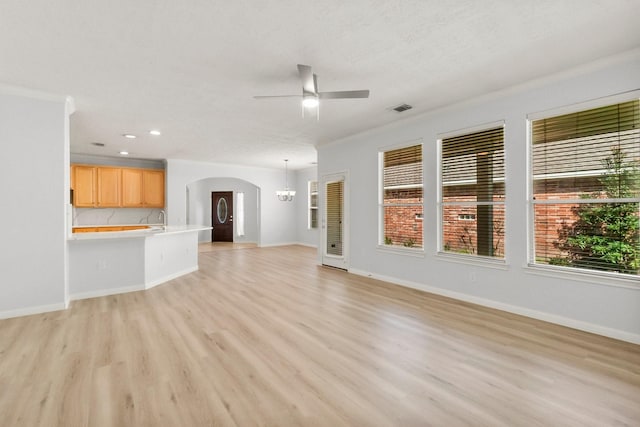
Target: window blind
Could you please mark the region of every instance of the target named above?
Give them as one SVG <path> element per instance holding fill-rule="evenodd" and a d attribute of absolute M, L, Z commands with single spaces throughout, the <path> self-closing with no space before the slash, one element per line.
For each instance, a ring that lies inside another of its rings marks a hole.
<path fill-rule="evenodd" d="M 640 101 L 634 101 L 538 120 L 532 122 L 532 167 L 534 175 L 534 194 L 536 198 L 548 198 L 550 194 L 557 193 L 561 194 L 578 192 L 591 194 L 594 198 L 607 197 L 601 176 L 613 165 L 606 163 L 615 151 L 620 152 L 622 156 L 618 167 L 623 170 L 634 167 L 640 159 L 639 129 L 640 119 Z"/>
<path fill-rule="evenodd" d="M 326 184 L 326 199 L 327 203 L 326 210 L 326 227 L 327 249 L 327 254 L 341 256 L 343 252 L 343 203 L 344 181 L 338 181 L 336 182 L 330 182 Z"/>
<path fill-rule="evenodd" d="M 534 225 L 533 231 L 534 257 L 530 262 L 637 275 L 640 267 L 640 203 L 640 100 L 632 101 L 531 121 L 533 199 Z"/>
<path fill-rule="evenodd" d="M 379 216 L 381 224 L 379 239 L 380 244 L 400 246 L 410 248 L 422 248 L 423 244 L 423 176 L 422 143 L 382 152 L 382 202 L 379 207 Z"/>
<path fill-rule="evenodd" d="M 495 128 L 449 138 L 442 139 L 442 181 L 446 197 L 467 196 L 472 193 L 482 196 L 486 199 L 489 195 L 478 186 L 485 188 L 489 183 L 493 186 L 491 195 L 504 195 L 504 169 L 503 126 Z M 475 188 L 464 188 L 466 184 Z"/>
<path fill-rule="evenodd" d="M 497 257 L 504 257 L 504 207 L 505 193 L 504 152 L 504 136 L 503 125 L 480 131 L 468 133 L 441 139 L 441 205 L 443 246 L 442 250 L 457 253 Z"/>

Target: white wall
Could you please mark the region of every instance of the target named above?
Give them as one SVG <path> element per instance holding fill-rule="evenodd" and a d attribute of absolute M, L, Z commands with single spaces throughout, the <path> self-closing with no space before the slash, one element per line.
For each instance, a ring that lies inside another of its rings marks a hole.
<path fill-rule="evenodd" d="M 308 229 L 308 181 L 318 181 L 317 166 L 312 167 L 295 171 L 295 183 L 296 197 L 295 201 L 296 205 L 297 233 L 297 242 L 301 244 L 314 247 L 318 247 L 319 237 L 319 232 L 320 228 Z"/>
<path fill-rule="evenodd" d="M 31 95 L 23 95 L 16 91 L 3 91 L 0 95 L 0 144 L 4 161 L 0 170 L 0 198 L 3 202 L 0 217 L 3 230 L 0 240 L 0 270 L 2 274 L 0 288 L 0 318 L 65 308 L 67 277 L 67 225 L 66 220 L 69 195 L 69 152 L 68 121 L 69 107 L 66 99 Z"/>
<path fill-rule="evenodd" d="M 527 265 L 527 162 L 526 117 L 528 113 L 537 112 L 608 96 L 640 88 L 640 53 L 636 51 L 556 76 L 441 110 L 319 147 L 319 176 L 339 170 L 348 170 L 350 182 L 350 271 L 387 279 L 399 283 L 619 338 L 640 343 L 640 282 L 626 286 L 606 284 L 594 276 L 580 281 L 568 275 L 552 277 L 535 274 Z M 506 267 L 501 269 L 478 265 L 456 263 L 437 255 L 437 153 L 436 142 L 439 134 L 501 120 L 505 120 L 506 196 Z M 425 241 L 423 258 L 395 254 L 377 248 L 377 214 L 378 148 L 419 139 L 424 143 L 425 182 L 424 193 Z"/>
<path fill-rule="evenodd" d="M 206 178 L 235 178 L 246 181 L 257 186 L 260 190 L 259 208 L 260 214 L 258 219 L 259 237 L 258 244 L 262 246 L 278 245 L 296 242 L 296 214 L 295 203 L 282 202 L 277 199 L 275 192 L 284 186 L 284 170 L 201 162 L 173 159 L 167 159 L 167 217 L 169 225 L 185 225 L 187 220 L 187 185 Z"/>
<path fill-rule="evenodd" d="M 258 226 L 259 212 L 258 208 L 260 192 L 257 186 L 246 181 L 235 178 L 207 178 L 187 185 L 188 193 L 187 201 L 188 205 L 187 215 L 189 224 L 211 226 L 211 192 L 216 191 L 233 191 L 233 206 L 234 230 L 233 237 L 234 242 L 246 242 L 257 243 L 259 239 L 259 230 Z M 237 195 L 240 191 L 244 193 L 245 217 L 244 224 L 245 233 L 242 237 L 237 235 L 238 214 L 237 216 Z M 199 232 L 199 242 L 211 242 L 211 230 Z"/>

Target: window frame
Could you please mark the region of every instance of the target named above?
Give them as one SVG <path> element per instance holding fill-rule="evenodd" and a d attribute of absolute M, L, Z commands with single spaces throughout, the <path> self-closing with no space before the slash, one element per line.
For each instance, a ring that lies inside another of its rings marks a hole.
<path fill-rule="evenodd" d="M 307 183 L 307 229 L 309 230 L 318 229 L 318 210 L 319 184 L 317 180 L 309 180 Z M 315 210 L 316 222 L 314 227 L 312 219 L 313 215 L 313 211 Z M 315 207 L 312 203 L 312 197 L 314 194 L 316 197 L 316 202 Z M 313 183 L 315 183 L 315 191 L 312 191 Z"/>
<path fill-rule="evenodd" d="M 235 224 L 237 237 L 244 237 L 246 233 L 245 228 L 245 204 L 244 200 L 245 192 L 236 192 L 236 219 Z"/>
<path fill-rule="evenodd" d="M 382 251 L 402 254 L 406 255 L 423 257 L 425 249 L 425 233 L 424 222 L 425 206 L 424 202 L 425 174 L 424 149 L 424 144 L 422 138 L 377 148 L 378 150 L 378 225 L 377 248 Z M 416 188 L 422 188 L 422 203 L 400 203 L 389 205 L 384 203 L 384 163 L 385 153 L 391 151 L 412 147 L 420 145 L 422 175 L 421 182 Z M 409 247 L 385 244 L 385 206 L 421 206 L 422 210 L 422 217 L 418 220 L 423 224 L 422 233 L 422 246 L 418 247 Z"/>
<path fill-rule="evenodd" d="M 560 278 L 564 277 L 573 280 L 595 283 L 599 285 L 638 289 L 640 285 L 640 275 L 635 275 L 569 266 L 562 266 L 540 263 L 536 262 L 535 231 L 535 206 L 541 204 L 549 204 L 550 202 L 541 200 L 535 201 L 534 185 L 535 183 L 533 151 L 533 122 L 544 119 L 548 119 L 559 116 L 581 112 L 640 99 L 640 89 L 613 95 L 557 107 L 527 114 L 526 119 L 526 150 L 527 162 L 526 169 L 527 191 L 527 255 L 525 271 L 529 273 L 549 277 Z M 584 203 L 582 199 L 558 199 L 553 201 L 557 203 L 569 203 L 573 201 Z M 613 199 L 598 199 L 598 201 L 605 203 Z M 594 282 L 594 276 L 599 279 Z M 637 199 L 626 200 L 633 202 Z"/>
<path fill-rule="evenodd" d="M 505 120 L 499 120 L 442 133 L 437 135 L 437 219 L 438 235 L 436 256 L 448 261 L 472 265 L 478 265 L 501 269 L 505 269 L 508 262 L 507 217 L 507 187 L 508 175 L 507 171 L 506 124 Z M 499 202 L 456 202 L 444 203 L 443 160 L 443 140 L 449 138 L 487 131 L 502 127 L 503 135 L 504 169 L 504 200 Z M 444 250 L 445 241 L 444 234 L 444 209 L 445 205 L 479 205 L 503 206 L 504 212 L 503 237 L 503 258 L 484 255 L 459 253 Z"/>

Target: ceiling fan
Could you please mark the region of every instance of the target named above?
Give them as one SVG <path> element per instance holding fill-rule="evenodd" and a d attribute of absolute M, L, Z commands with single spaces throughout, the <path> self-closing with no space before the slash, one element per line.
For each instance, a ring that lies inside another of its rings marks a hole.
<path fill-rule="evenodd" d="M 298 98 L 302 99 L 302 113 L 304 118 L 304 109 L 318 107 L 320 99 L 338 99 L 361 98 L 369 98 L 369 90 L 334 91 L 328 92 L 321 92 L 318 90 L 317 75 L 312 73 L 311 66 L 298 64 L 297 66 L 302 86 L 302 95 L 285 95 L 263 96 L 254 96 L 255 99 L 282 98 Z M 319 119 L 319 108 L 316 108 L 316 114 Z"/>

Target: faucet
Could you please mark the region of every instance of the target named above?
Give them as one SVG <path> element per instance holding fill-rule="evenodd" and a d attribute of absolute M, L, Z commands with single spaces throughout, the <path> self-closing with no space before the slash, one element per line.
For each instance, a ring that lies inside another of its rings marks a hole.
<path fill-rule="evenodd" d="M 163 229 L 166 229 L 166 214 L 164 210 L 160 210 L 159 214 L 158 215 L 158 220 L 159 222 L 162 218 L 161 224 L 162 222 Z"/>

